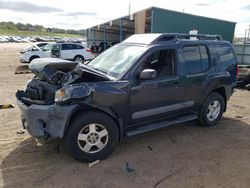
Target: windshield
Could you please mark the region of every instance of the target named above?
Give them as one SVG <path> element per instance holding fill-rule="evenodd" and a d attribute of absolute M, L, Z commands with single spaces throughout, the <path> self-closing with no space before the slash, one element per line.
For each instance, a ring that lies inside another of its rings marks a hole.
<path fill-rule="evenodd" d="M 147 49 L 147 47 L 143 46 L 132 46 L 116 45 L 118 46 L 114 46 L 109 49 L 105 51 L 94 59 L 87 65 L 91 67 L 98 70 L 110 76 L 117 78 L 122 74 L 126 72 L 131 66 Z"/>
<path fill-rule="evenodd" d="M 53 44 L 48 44 L 42 47 L 40 48 L 44 51 L 51 51 Z"/>

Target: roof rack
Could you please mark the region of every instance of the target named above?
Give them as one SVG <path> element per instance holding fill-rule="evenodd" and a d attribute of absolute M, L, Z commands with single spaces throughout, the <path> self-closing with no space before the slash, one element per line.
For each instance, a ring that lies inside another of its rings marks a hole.
<path fill-rule="evenodd" d="M 192 38 L 194 38 L 193 40 L 222 40 L 222 36 L 220 35 L 215 35 L 199 34 L 173 34 L 169 33 L 171 34 L 163 34 L 161 35 L 151 42 L 152 43 L 164 42 L 169 41 L 169 42 L 171 41 L 172 42 L 182 40 L 192 40 Z"/>
<path fill-rule="evenodd" d="M 188 34 L 170 33 L 162 33 L 164 34 L 158 33 L 152 33 L 150 34 L 136 34 L 129 37 L 122 42 L 125 43 L 130 43 L 149 44 L 163 43 L 168 42 L 175 43 L 182 40 L 222 40 L 222 36 L 220 35 L 216 35 L 198 34 Z"/>

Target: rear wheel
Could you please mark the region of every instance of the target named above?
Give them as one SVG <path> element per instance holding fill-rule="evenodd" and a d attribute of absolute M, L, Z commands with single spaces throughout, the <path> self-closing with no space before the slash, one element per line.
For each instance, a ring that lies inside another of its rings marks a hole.
<path fill-rule="evenodd" d="M 221 118 L 225 108 L 225 101 L 221 94 L 217 93 L 218 92 L 213 92 L 206 98 L 201 108 L 199 115 L 199 119 L 202 125 L 208 126 L 212 126 L 216 125 Z"/>
<path fill-rule="evenodd" d="M 84 63 L 85 60 L 84 57 L 83 57 L 79 55 L 77 55 L 76 57 L 75 55 L 74 61 L 78 63 Z"/>
<path fill-rule="evenodd" d="M 112 118 L 107 115 L 100 112 L 89 112 L 82 114 L 75 119 L 70 126 L 66 136 L 66 144 L 69 151 L 73 157 L 80 161 L 87 162 L 91 162 L 99 159 L 103 159 L 110 155 L 114 149 L 118 142 L 118 129 L 116 124 Z"/>

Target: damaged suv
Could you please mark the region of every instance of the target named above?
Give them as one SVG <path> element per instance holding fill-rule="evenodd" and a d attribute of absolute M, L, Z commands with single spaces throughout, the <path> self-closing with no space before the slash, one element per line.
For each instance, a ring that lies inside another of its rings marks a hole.
<path fill-rule="evenodd" d="M 204 126 L 212 126 L 217 124 L 226 108 L 227 102 L 232 94 L 235 86 L 237 74 L 237 63 L 233 48 L 229 42 L 221 40 L 221 36 L 174 34 L 139 34 L 130 37 L 121 43 L 108 49 L 86 65 L 59 59 L 35 59 L 29 66 L 36 76 L 28 82 L 25 91 L 18 91 L 16 95 L 21 112 L 21 118 L 23 126 L 30 134 L 43 143 L 57 138 L 64 138 L 67 147 L 72 156 L 81 161 L 93 161 L 104 158 L 111 154 L 115 147 L 123 138 L 169 126 L 175 124 L 198 119 Z"/>

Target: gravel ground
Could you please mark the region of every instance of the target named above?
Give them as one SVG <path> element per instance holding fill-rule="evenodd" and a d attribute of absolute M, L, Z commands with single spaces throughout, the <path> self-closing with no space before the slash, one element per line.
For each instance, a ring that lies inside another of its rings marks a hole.
<path fill-rule="evenodd" d="M 63 144 L 58 142 L 54 142 L 46 145 L 38 146 L 33 138 L 26 133 L 22 134 L 17 134 L 17 132 L 22 130 L 19 114 L 19 110 L 16 104 L 14 95 L 17 89 L 22 89 L 28 80 L 32 78 L 33 74 L 14 74 L 15 69 L 20 65 L 19 60 L 20 55 L 18 51 L 29 44 L 0 44 L 0 104 L 12 103 L 16 107 L 12 109 L 0 109 L 0 187 L 97 187 L 117 187 L 121 188 L 126 187 L 153 187 L 162 188 L 169 187 L 173 188 L 180 187 L 212 187 L 234 188 L 250 187 L 250 91 L 240 90 L 236 90 L 229 102 L 227 111 L 218 125 L 214 127 L 207 128 L 201 126 L 195 122 L 170 127 L 130 138 L 119 144 L 114 153 L 108 158 L 90 168 L 87 163 L 81 163 L 73 159 L 67 152 Z M 124 166 L 128 163 L 135 171 L 130 173 L 124 172 Z"/>

